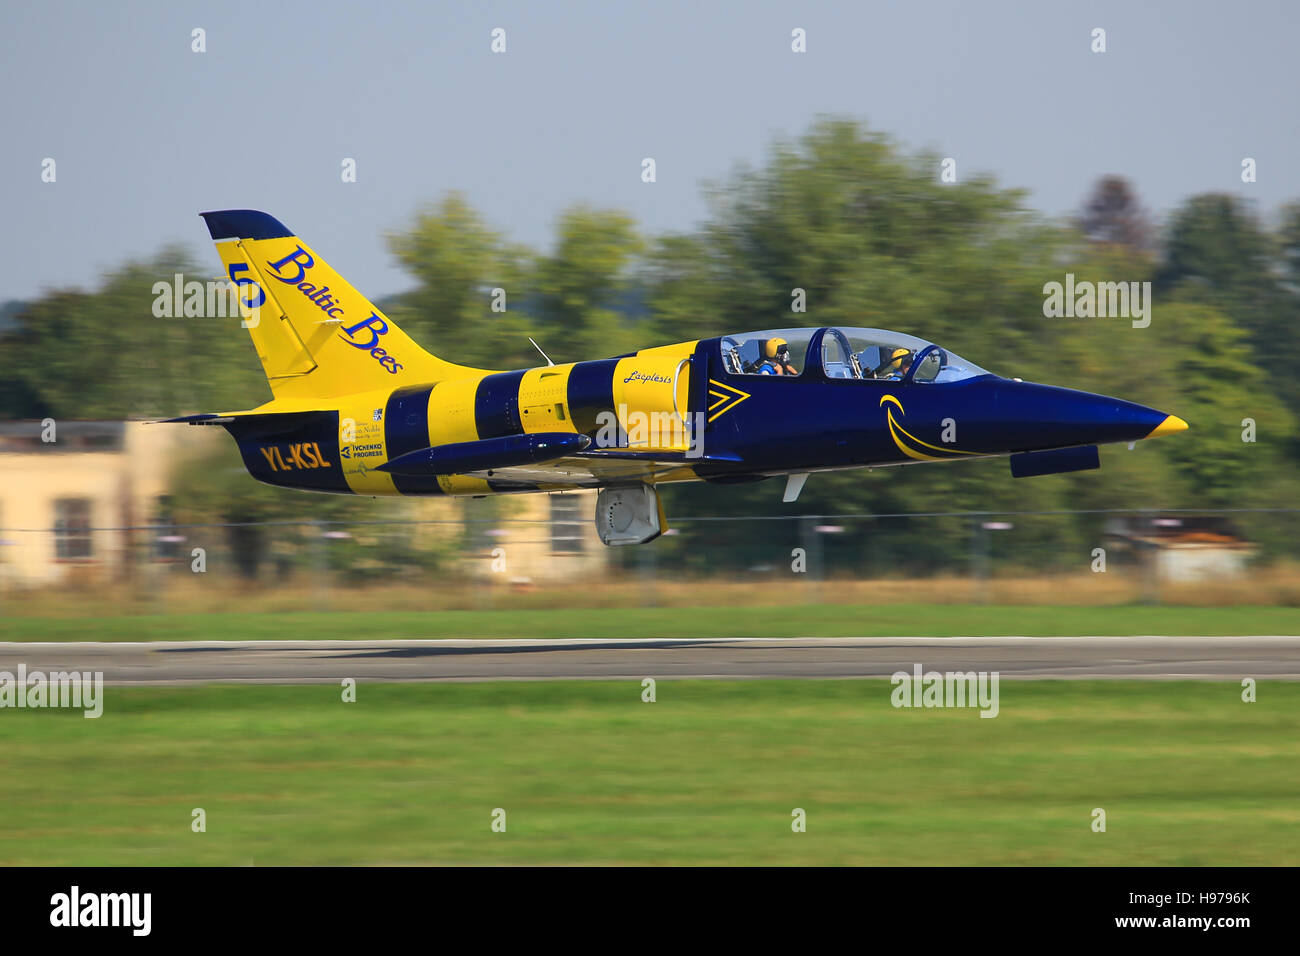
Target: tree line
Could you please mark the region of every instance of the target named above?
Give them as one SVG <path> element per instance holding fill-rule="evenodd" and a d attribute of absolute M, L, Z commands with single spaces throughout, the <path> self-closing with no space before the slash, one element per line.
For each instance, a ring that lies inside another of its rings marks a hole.
<path fill-rule="evenodd" d="M 999 374 L 1115 395 L 1178 414 L 1191 424 L 1191 431 L 1135 448 L 1104 448 L 1102 471 L 1011 482 L 1004 460 L 813 476 L 796 506 L 782 505 L 775 482 L 742 487 L 672 486 L 664 491 L 670 515 L 1156 508 L 1284 507 L 1298 501 L 1300 397 L 1300 201 L 1286 205 L 1265 223 L 1247 200 L 1228 192 L 1191 196 L 1158 225 L 1143 208 L 1133 184 L 1112 175 L 1093 185 L 1073 218 L 1050 220 L 1029 207 L 1025 192 L 984 177 L 941 183 L 937 156 L 909 153 L 887 137 L 851 120 L 822 119 L 795 141 L 774 143 L 764 163 L 706 187 L 709 216 L 688 232 L 648 237 L 621 211 L 578 205 L 562 213 L 549 251 L 513 243 L 454 191 L 416 212 L 387 242 L 416 285 L 380 304 L 417 342 L 450 361 L 500 370 L 537 365 L 531 335 L 557 363 L 617 355 L 642 347 L 769 327 L 841 325 L 890 328 L 930 339 Z M 249 407 L 270 398 L 248 337 L 237 321 L 153 317 L 153 282 L 210 273 L 181 248 L 165 248 L 150 261 L 126 263 L 105 276 L 97 290 L 58 290 L 12 310 L 0 339 L 0 418 L 134 418 Z M 1045 288 L 1069 274 L 1081 281 L 1151 283 L 1151 323 L 1142 329 L 1121 318 L 1070 318 L 1044 315 Z M 838 536 L 836 558 L 850 565 L 871 549 L 885 549 L 903 565 L 928 566 L 962 552 L 964 528 L 924 536 L 895 522 L 871 535 Z M 265 488 L 247 494 L 210 482 L 210 517 L 318 515 L 321 498 Z M 659 546 L 686 566 L 739 562 L 755 548 L 787 551 L 797 535 L 791 522 L 728 530 L 725 554 L 666 542 Z M 1096 519 L 1042 525 L 1045 546 L 1078 547 L 1097 536 Z M 336 500 L 325 509 L 332 515 L 373 515 L 374 502 Z M 183 484 L 203 481 L 204 468 L 178 472 L 178 500 L 196 501 Z M 1261 540 L 1271 540 L 1266 522 L 1246 529 Z"/>

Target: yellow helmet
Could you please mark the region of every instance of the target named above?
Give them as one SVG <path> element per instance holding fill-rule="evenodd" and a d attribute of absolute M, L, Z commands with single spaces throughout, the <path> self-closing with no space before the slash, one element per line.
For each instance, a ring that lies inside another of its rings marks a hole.
<path fill-rule="evenodd" d="M 765 354 L 767 358 L 776 358 L 778 353 L 784 345 L 788 351 L 788 343 L 784 339 L 777 337 L 768 340 L 765 347 Z"/>
<path fill-rule="evenodd" d="M 893 371 L 902 369 L 905 361 L 909 359 L 911 354 L 910 350 L 901 347 L 895 349 L 891 355 L 891 360 L 886 367 L 886 371 Z"/>

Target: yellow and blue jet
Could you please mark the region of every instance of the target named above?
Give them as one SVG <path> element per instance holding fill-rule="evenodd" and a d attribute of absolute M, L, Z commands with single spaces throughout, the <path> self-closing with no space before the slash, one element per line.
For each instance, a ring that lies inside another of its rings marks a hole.
<path fill-rule="evenodd" d="M 1099 467 L 1098 445 L 1170 434 L 1188 427 L 1180 418 L 1116 398 L 996 376 L 930 342 L 903 333 L 861 328 L 780 329 L 730 335 L 646 349 L 611 358 L 502 372 L 457 365 L 426 352 L 278 220 L 260 211 L 228 210 L 203 213 L 274 396 L 256 409 L 187 416 L 167 421 L 224 426 L 236 440 L 249 474 L 268 484 L 311 491 L 368 495 L 462 496 L 597 489 L 596 525 L 605 544 L 644 543 L 667 529 L 657 485 L 694 479 L 730 484 L 786 476 L 784 501 L 794 501 L 810 472 L 1008 455 L 1015 478 Z"/>

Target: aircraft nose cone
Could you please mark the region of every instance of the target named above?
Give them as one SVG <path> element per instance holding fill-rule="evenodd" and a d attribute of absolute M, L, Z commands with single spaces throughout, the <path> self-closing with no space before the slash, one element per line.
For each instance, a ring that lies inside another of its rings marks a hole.
<path fill-rule="evenodd" d="M 1010 407 L 1022 416 L 1023 426 L 1015 430 L 1019 443 L 1011 447 L 1044 448 L 1132 441 L 1178 432 L 1189 427 L 1182 419 L 1156 409 L 1104 395 L 1030 383 L 1016 383 L 1014 389 L 1009 390 Z"/>
<path fill-rule="evenodd" d="M 1157 437 L 1163 435 L 1176 433 L 1188 429 L 1188 423 L 1179 417 L 1174 415 L 1167 415 L 1162 422 L 1158 425 L 1145 437 L 1150 438 Z"/>

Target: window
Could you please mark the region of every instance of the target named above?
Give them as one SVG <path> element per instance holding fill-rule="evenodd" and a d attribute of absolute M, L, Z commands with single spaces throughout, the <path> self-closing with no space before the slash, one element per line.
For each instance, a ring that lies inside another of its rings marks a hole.
<path fill-rule="evenodd" d="M 551 505 L 551 550 L 553 554 L 583 554 L 585 541 L 584 535 L 586 522 L 583 517 L 582 506 L 587 500 L 585 496 L 571 495 L 551 495 L 550 499 Z"/>
<path fill-rule="evenodd" d="M 947 383 L 990 374 L 985 370 L 918 337 L 902 333 L 870 328 L 827 327 L 821 337 L 821 369 L 826 378 L 835 379 L 899 381 L 906 380 L 924 383 Z M 720 338 L 722 368 L 730 375 L 750 375 L 771 374 L 787 377 L 800 375 L 810 358 L 809 347 L 818 329 L 778 329 L 728 335 Z"/>
<path fill-rule="evenodd" d="M 60 421 L 47 427 L 43 420 L 0 422 L 0 449 L 10 452 L 64 453 L 69 452 L 119 452 L 125 448 L 125 422 Z"/>
<path fill-rule="evenodd" d="M 870 379 L 897 380 L 906 376 L 914 360 L 922 358 L 912 380 L 919 382 L 946 383 L 989 374 L 986 370 L 944 349 L 926 351 L 932 344 L 914 336 L 884 330 L 860 328 L 842 328 L 841 332 L 845 334 L 860 364 L 863 377 Z"/>
<path fill-rule="evenodd" d="M 56 558 L 60 560 L 88 559 L 92 554 L 92 544 L 90 528 L 90 501 L 86 499 L 58 499 L 55 503 L 55 534 Z"/>
<path fill-rule="evenodd" d="M 776 375 L 788 377 L 800 375 L 812 328 L 789 330 L 771 330 L 724 337 L 721 342 L 724 366 L 730 374 Z"/>
<path fill-rule="evenodd" d="M 857 355 L 852 352 L 850 343 L 838 329 L 827 329 L 821 343 L 823 366 L 826 378 L 842 378 L 859 379 L 863 377 L 861 368 L 858 363 Z"/>
<path fill-rule="evenodd" d="M 181 557 L 181 544 L 186 538 L 176 533 L 174 526 L 171 495 L 159 495 L 155 501 L 155 514 L 150 523 L 152 527 L 154 559 L 162 561 L 179 561 Z"/>

